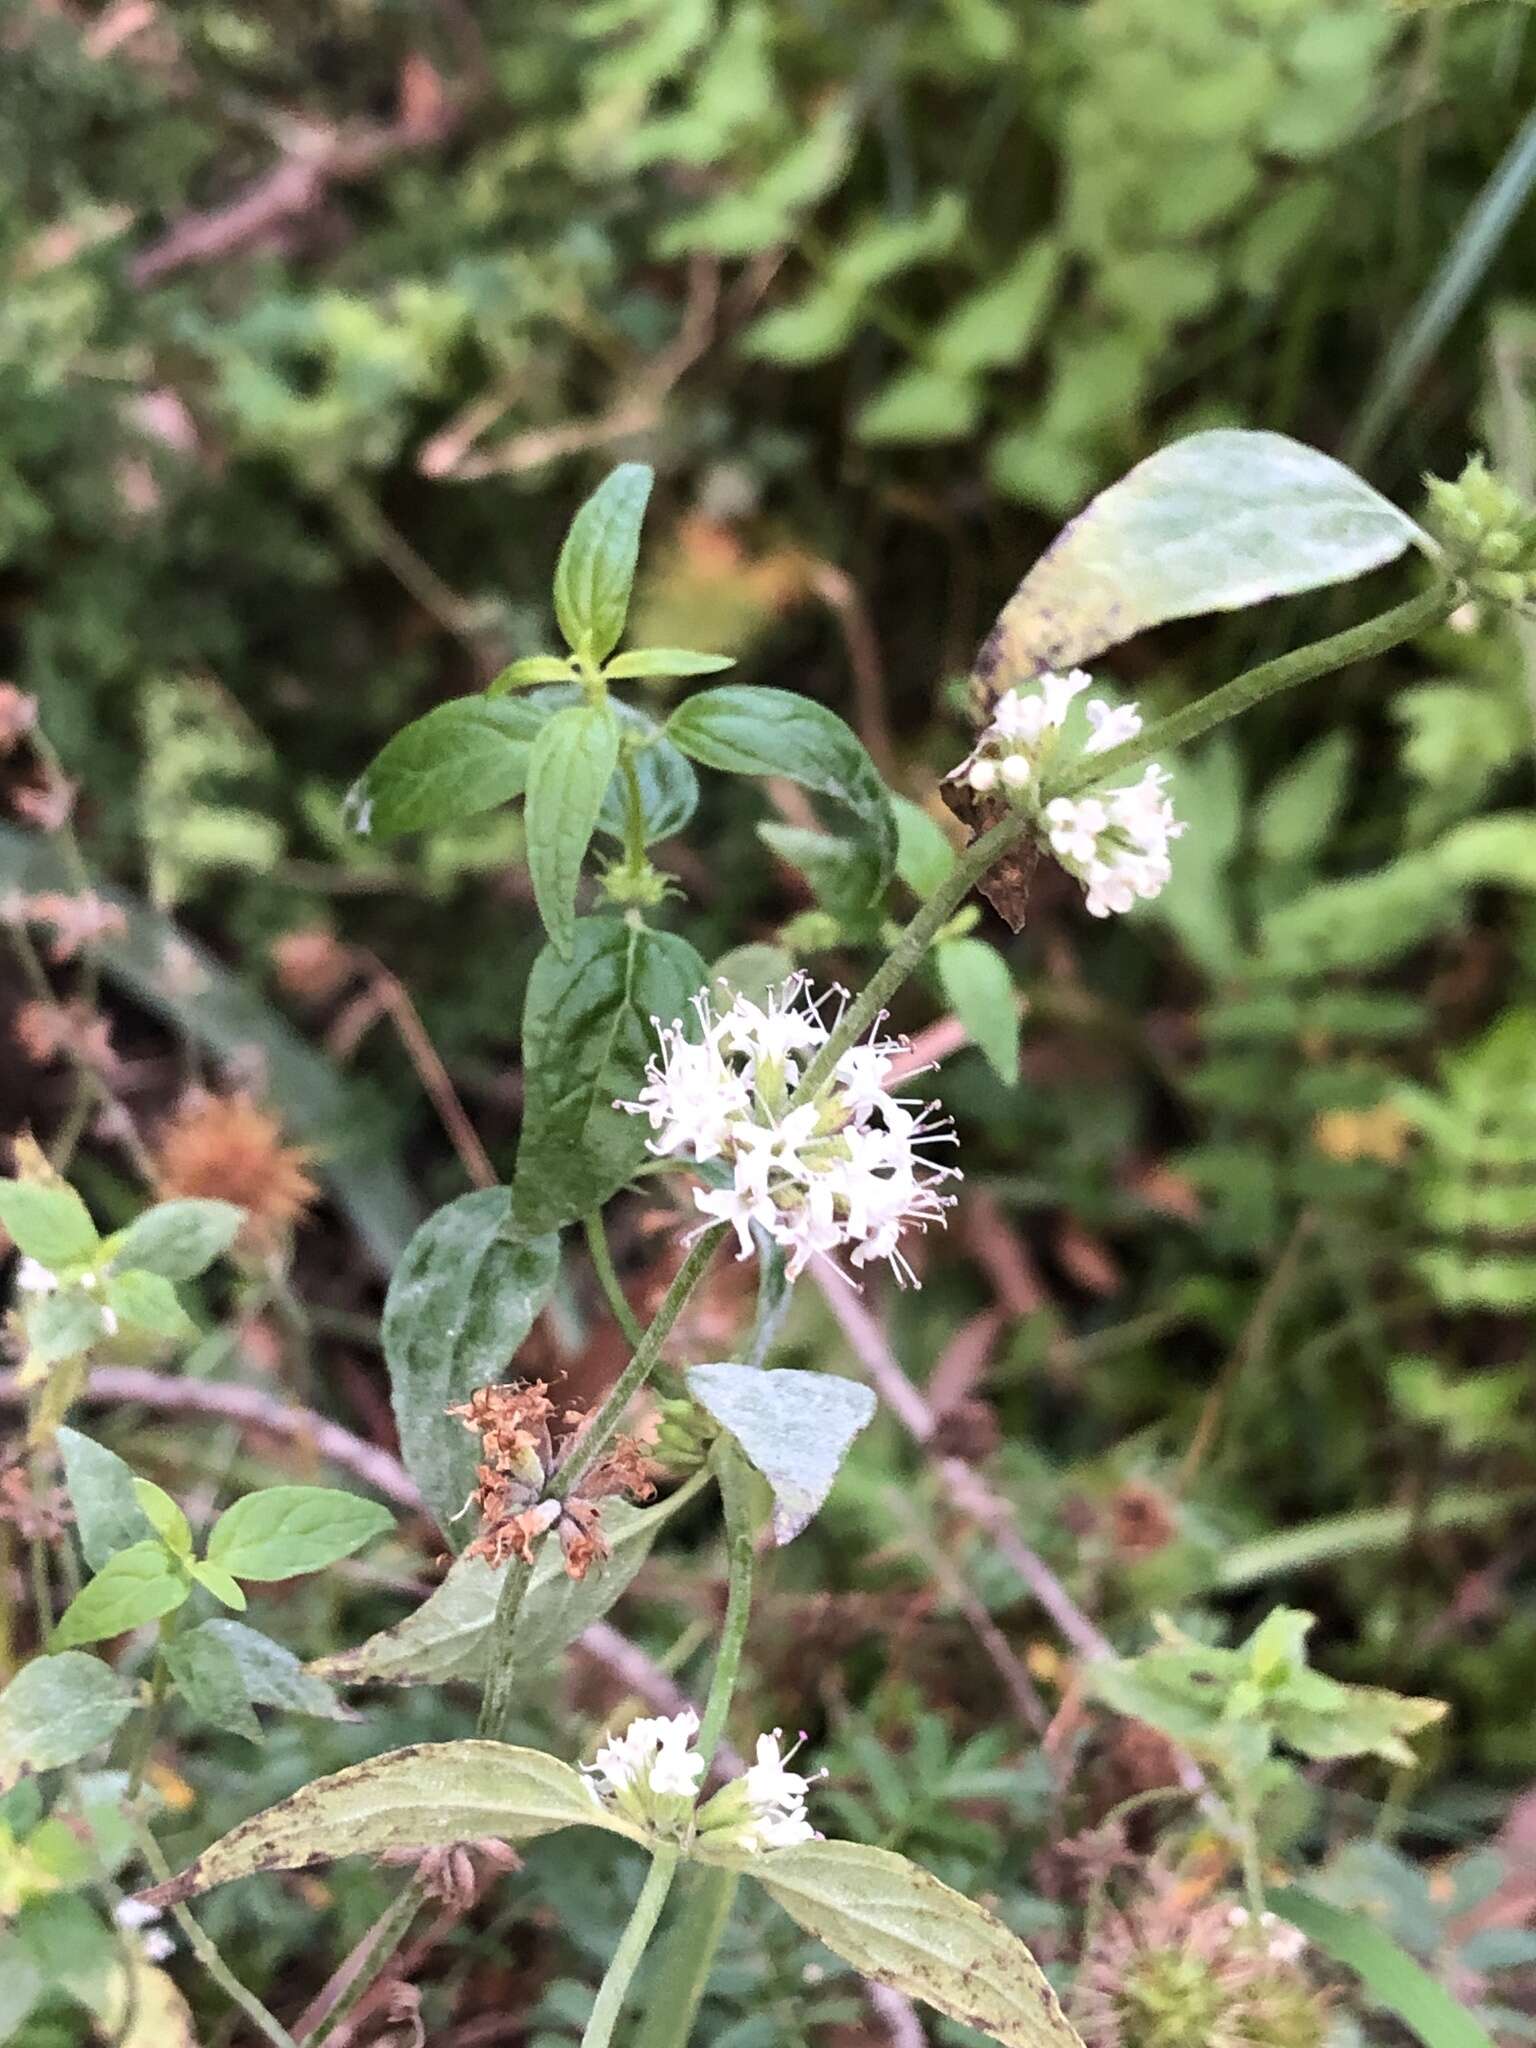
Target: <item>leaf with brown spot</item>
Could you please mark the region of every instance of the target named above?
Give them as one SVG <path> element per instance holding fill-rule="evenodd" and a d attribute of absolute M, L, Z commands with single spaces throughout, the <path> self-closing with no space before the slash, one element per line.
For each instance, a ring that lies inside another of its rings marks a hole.
<path fill-rule="evenodd" d="M 540 1751 L 477 1739 L 400 1748 L 323 1778 L 226 1833 L 179 1875 L 142 1896 L 162 1908 L 239 1877 L 267 1870 L 301 1869 L 340 1856 L 439 1847 L 484 1837 L 520 1842 L 572 1825 L 596 1825 L 641 1841 L 638 1829 L 599 1805 L 574 1767 Z"/>
<path fill-rule="evenodd" d="M 755 1878 L 797 1923 L 864 1975 L 929 2004 L 944 2015 L 982 2030 L 1006 2048 L 1082 2048 L 1081 2040 L 1061 2010 L 1053 1990 L 1024 1943 L 998 1919 L 905 1858 L 890 1851 L 842 1841 L 822 1840 L 756 1855 L 710 1853 L 706 1835 L 695 1853 Z"/>
<path fill-rule="evenodd" d="M 982 647 L 973 674 L 990 698 L 1044 669 L 1066 670 L 1165 621 L 1243 607 L 1351 578 L 1393 560 L 1414 542 L 1430 552 L 1434 546 L 1414 521 L 1331 456 L 1276 433 L 1220 429 L 1185 437 L 1156 452 L 1090 502 L 1027 574 Z"/>

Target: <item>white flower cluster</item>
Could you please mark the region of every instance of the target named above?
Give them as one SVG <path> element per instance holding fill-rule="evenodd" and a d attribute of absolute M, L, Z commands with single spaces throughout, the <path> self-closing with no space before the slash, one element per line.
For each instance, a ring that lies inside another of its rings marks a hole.
<path fill-rule="evenodd" d="M 831 992 L 810 999 L 805 975 L 796 974 L 761 1005 L 739 995 L 718 1015 L 707 991 L 694 998 L 698 1030 L 656 1022 L 662 1050 L 649 1062 L 639 1100 L 616 1105 L 651 1121 L 650 1151 L 729 1169 L 728 1182 L 697 1188 L 694 1203 L 705 1217 L 734 1227 L 741 1259 L 752 1255 L 754 1224 L 788 1253 L 788 1276 L 797 1278 L 810 1260 L 849 1247 L 855 1266 L 885 1258 L 904 1284 L 916 1280 L 898 1245 L 904 1229 L 942 1220 L 953 1199 L 937 1189 L 959 1173 L 922 1155 L 921 1146 L 954 1142 L 952 1126 L 936 1107 L 889 1093 L 893 1062 L 906 1041 L 872 1039 L 848 1048 L 812 1100 L 791 1107 L 801 1075 L 836 1027 L 821 1016 Z"/>
<path fill-rule="evenodd" d="M 1165 770 L 1150 764 L 1137 784 L 1046 802 L 1038 827 L 1060 861 L 1084 886 L 1088 912 L 1101 918 L 1158 895 L 1172 875 L 1169 845 L 1186 829 L 1174 818 Z M 1092 682 L 1087 672 L 1077 668 L 1064 675 L 1048 671 L 997 699 L 991 722 L 953 775 L 981 795 L 1000 790 L 1015 801 L 1040 788 L 1042 762 L 1055 748 L 1073 702 Z M 1090 734 L 1080 750 L 1085 757 L 1105 753 L 1138 736 L 1143 725 L 1136 705 L 1115 706 L 1094 697 L 1084 707 Z"/>
<path fill-rule="evenodd" d="M 693 1809 L 706 1762 L 691 1746 L 700 1726 L 696 1713 L 688 1709 L 674 1717 L 639 1718 L 632 1722 L 621 1737 L 609 1739 L 598 1751 L 592 1764 L 583 1767 L 587 1783 L 597 1801 L 645 1827 L 673 1833 Z"/>
<path fill-rule="evenodd" d="M 781 1730 L 758 1736 L 755 1762 L 694 1813 L 705 1760 L 692 1746 L 699 1729 L 698 1715 L 687 1708 L 677 1716 L 636 1719 L 621 1737 L 609 1739 L 584 1771 L 589 1788 L 598 1802 L 652 1832 L 680 1838 L 692 1826 L 749 1853 L 792 1846 L 816 1837 L 806 1815 L 806 1795 L 815 1781 L 787 1768 L 793 1749 L 781 1754 Z"/>
<path fill-rule="evenodd" d="M 1065 867 L 1083 883 L 1088 913 L 1101 918 L 1128 911 L 1136 901 L 1156 898 L 1172 875 L 1169 846 L 1186 828 L 1176 820 L 1166 788 L 1167 772 L 1150 763 L 1138 783 L 1077 798 L 1055 798 L 1045 805 L 1044 816 L 1050 846 Z"/>

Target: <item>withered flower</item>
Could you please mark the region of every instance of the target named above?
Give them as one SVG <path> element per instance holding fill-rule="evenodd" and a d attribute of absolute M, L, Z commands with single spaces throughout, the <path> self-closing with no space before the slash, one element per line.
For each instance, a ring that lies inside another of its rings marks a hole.
<path fill-rule="evenodd" d="M 318 1187 L 306 1170 L 312 1155 L 308 1148 L 285 1145 L 279 1120 L 242 1091 L 222 1098 L 200 1090 L 190 1093 L 169 1123 L 161 1128 L 155 1152 L 156 1186 L 160 1197 L 215 1197 L 244 1208 L 248 1215 L 237 1242 L 243 1250 L 259 1253 L 275 1250 L 318 1195 Z"/>
<path fill-rule="evenodd" d="M 655 1495 L 644 1451 L 633 1438 L 619 1437 L 563 1501 L 543 1498 L 577 1439 L 586 1416 L 577 1408 L 562 1413 L 558 1437 L 550 1427 L 556 1410 L 544 1381 L 475 1388 L 467 1401 L 446 1410 L 480 1438 L 481 1459 L 471 1500 L 482 1526 L 466 1551 L 498 1568 L 512 1558 L 532 1566 L 540 1537 L 555 1529 L 569 1577 L 579 1580 L 610 1554 L 601 1519 L 600 1499 L 620 1495 L 641 1502 Z"/>

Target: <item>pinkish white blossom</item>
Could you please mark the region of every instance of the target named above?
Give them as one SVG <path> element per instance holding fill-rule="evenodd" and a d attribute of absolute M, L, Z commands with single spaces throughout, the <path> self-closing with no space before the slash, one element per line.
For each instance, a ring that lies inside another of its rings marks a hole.
<path fill-rule="evenodd" d="M 805 976 L 797 974 L 760 1004 L 740 995 L 718 1012 L 707 992 L 695 998 L 693 1025 L 657 1026 L 661 1043 L 637 1100 L 617 1105 L 651 1122 L 650 1151 L 717 1169 L 694 1194 L 695 1205 L 709 1223 L 724 1222 L 734 1230 L 741 1259 L 754 1252 L 754 1228 L 785 1250 L 792 1279 L 813 1259 L 847 1251 L 855 1267 L 886 1259 L 904 1283 L 916 1279 L 899 1246 L 905 1230 L 942 1220 L 953 1198 L 938 1191 L 957 1172 L 932 1160 L 923 1148 L 954 1142 L 952 1127 L 935 1105 L 891 1092 L 894 1059 L 906 1042 L 872 1038 L 843 1052 L 828 1079 L 806 1103 L 793 1100 L 802 1076 L 835 1027 L 824 1015 L 834 992 L 811 998 Z"/>

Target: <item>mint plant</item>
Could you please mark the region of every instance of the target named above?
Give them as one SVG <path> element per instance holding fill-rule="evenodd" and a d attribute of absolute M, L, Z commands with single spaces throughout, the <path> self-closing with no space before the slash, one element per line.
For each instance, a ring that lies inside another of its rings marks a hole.
<path fill-rule="evenodd" d="M 72 1764 L 120 1735 L 129 1753 L 126 1804 L 141 1821 L 144 1763 L 165 1701 L 249 1738 L 257 1702 L 327 1712 L 331 1686 L 471 1682 L 481 1696 L 475 1737 L 402 1746 L 314 1781 L 227 1832 L 173 1878 L 154 1861 L 151 1911 L 257 1872 L 598 1828 L 647 1859 L 633 1913 L 582 2020 L 584 2048 L 614 2041 L 680 1872 L 688 1877 L 642 2037 L 646 2048 L 685 2048 L 739 1882 L 747 1878 L 853 1969 L 1013 2048 L 1069 2048 L 1079 2037 L 1016 1931 L 904 1854 L 817 1831 L 837 1809 L 777 1730 L 744 1730 L 753 1762 L 721 1772 L 763 1551 L 795 1541 L 824 1506 L 876 1400 L 863 1383 L 771 1362 L 791 1289 L 813 1262 L 843 1287 L 878 1260 L 915 1284 L 914 1232 L 942 1224 L 964 1161 L 939 1107 L 901 1092 L 908 1047 L 885 1030 L 889 1006 L 914 974 L 936 973 L 1001 1071 L 1018 1060 L 1009 979 L 979 929 L 973 891 L 1022 924 L 1039 859 L 1060 861 L 1094 916 L 1123 915 L 1172 888 L 1199 803 L 1181 801 L 1177 749 L 1274 695 L 1385 651 L 1451 614 L 1474 584 L 1483 600 L 1524 603 L 1528 531 L 1479 476 L 1437 496 L 1438 540 L 1335 461 L 1282 436 L 1217 430 L 1173 443 L 1094 500 L 1027 574 L 980 652 L 972 679 L 977 729 L 944 790 L 970 836 L 963 847 L 886 787 L 859 739 L 833 712 L 784 689 L 724 683 L 684 693 L 664 718 L 614 693 L 633 681 L 688 682 L 730 665 L 694 650 L 623 646 L 652 474 L 637 462 L 618 467 L 578 512 L 555 565 L 552 610 L 567 652 L 535 654 L 400 731 L 361 775 L 348 804 L 354 830 L 375 839 L 438 827 L 521 800 L 528 873 L 546 939 L 528 979 L 523 1021 L 524 1115 L 512 1181 L 450 1200 L 418 1230 L 391 1283 L 382 1332 L 404 1461 L 455 1556 L 441 1585 L 400 1623 L 301 1672 L 250 1625 L 209 1610 L 245 1607 L 245 1586 L 327 1569 L 390 1525 L 382 1507 L 322 1488 L 274 1486 L 225 1507 L 200 1545 L 179 1504 L 77 1430 L 57 1430 L 89 1577 L 0 1702 L 0 1784 Z M 1260 1814 L 1283 1753 L 1405 1760 L 1439 1705 L 1336 1683 L 1305 1662 L 1306 1616 L 1279 1608 L 1236 1650 L 1182 1639 L 1092 1671 L 1100 1698 L 1168 1734 L 1242 1855 L 1253 1915 L 1266 1914 Z M 615 1728 L 585 1767 L 512 1739 L 522 1698 L 622 1593 L 674 1515 L 712 1500 L 728 1558 L 726 1610 L 704 1705 Z M 192 1329 L 175 1291 L 231 1244 L 240 1213 L 212 1203 L 166 1203 L 108 1239 L 67 1186 L 23 1179 L 0 1188 L 0 1216 L 24 1256 L 22 1321 L 34 1376 L 140 1327 L 173 1346 Z M 653 851 L 692 820 L 699 772 L 791 780 L 832 811 L 835 829 L 777 841 L 814 878 L 818 912 L 711 963 L 666 922 L 681 891 Z M 1429 563 L 1425 587 L 1374 619 L 1270 660 L 1161 719 L 1147 719 L 1086 667 L 1146 628 L 1318 589 L 1392 562 L 1412 547 Z M 575 1225 L 628 1340 L 629 1359 L 590 1414 L 559 1403 L 517 1356 L 566 1269 Z M 686 1175 L 695 1215 L 666 1295 L 642 1329 L 616 1286 L 602 1208 L 627 1183 Z M 732 1357 L 680 1364 L 665 1349 L 702 1275 L 725 1244 L 758 1269 L 757 1310 Z M 871 964 L 858 992 L 818 988 L 801 964 L 831 936 Z M 150 1672 L 143 1683 L 84 1647 L 145 1630 Z M 368 1964 L 380 1968 L 422 1894 L 409 1879 Z M 651 1444 L 628 1434 L 631 1404 L 644 1389 L 660 1404 Z"/>

